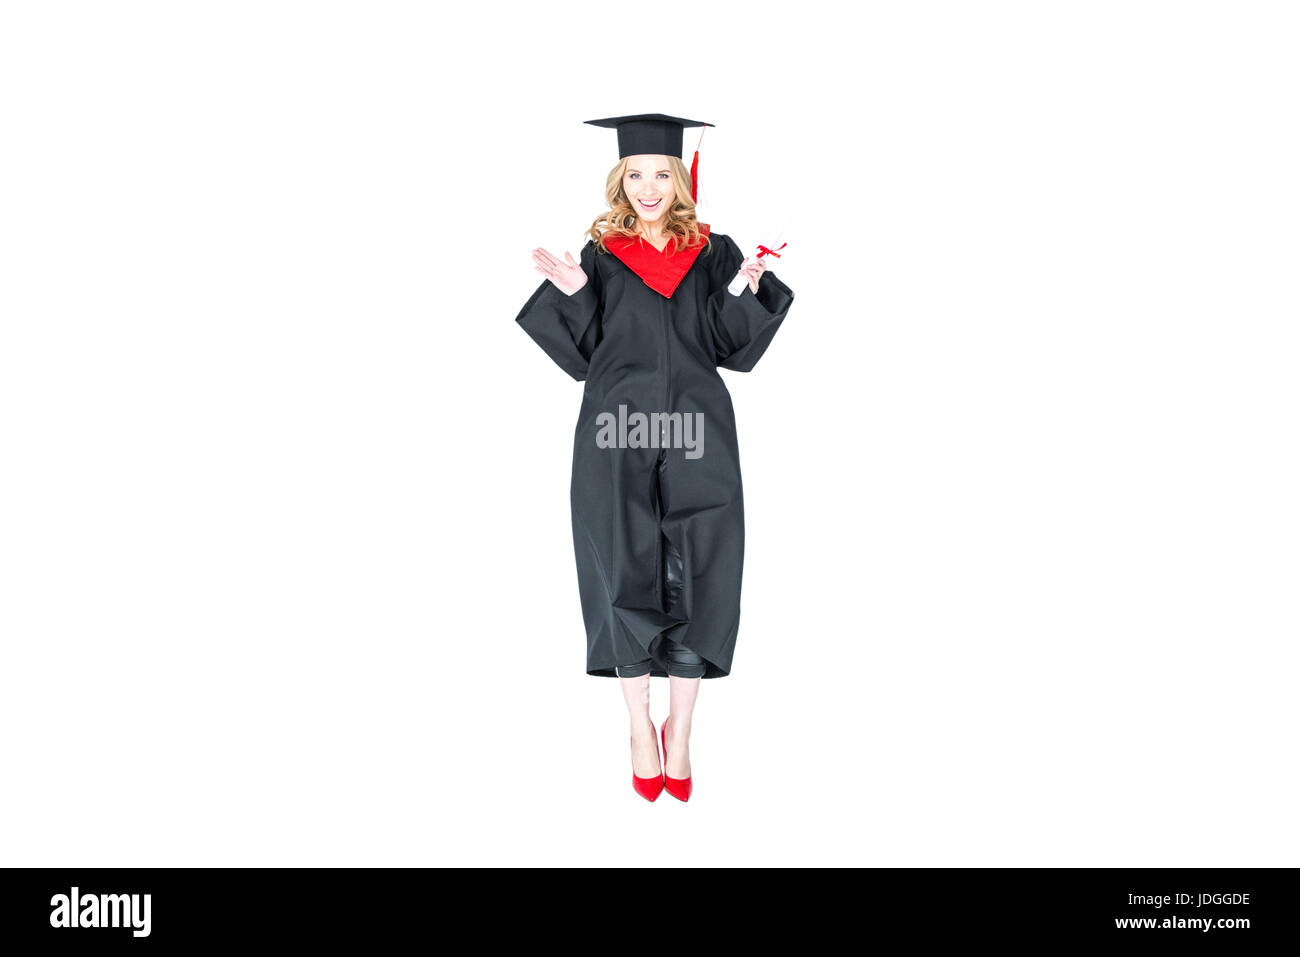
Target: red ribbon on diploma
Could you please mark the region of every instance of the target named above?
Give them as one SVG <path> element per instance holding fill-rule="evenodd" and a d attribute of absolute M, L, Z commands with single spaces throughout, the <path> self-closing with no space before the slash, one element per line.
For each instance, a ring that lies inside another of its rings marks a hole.
<path fill-rule="evenodd" d="M 772 255 L 778 258 L 781 258 L 779 253 L 774 250 L 760 244 L 758 246 L 759 252 L 756 258 L 761 258 L 765 255 Z M 777 250 L 784 248 L 788 243 L 783 242 L 780 246 L 776 247 Z"/>

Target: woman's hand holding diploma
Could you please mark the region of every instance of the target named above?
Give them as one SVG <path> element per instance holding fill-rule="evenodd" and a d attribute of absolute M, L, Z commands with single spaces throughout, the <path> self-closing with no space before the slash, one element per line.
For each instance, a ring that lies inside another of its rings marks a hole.
<path fill-rule="evenodd" d="M 587 283 L 588 277 L 578 262 L 574 261 L 570 253 L 565 252 L 567 263 L 561 261 L 544 249 L 539 248 L 532 250 L 532 256 L 536 269 L 544 275 L 558 288 L 567 295 L 573 295 Z"/>
<path fill-rule="evenodd" d="M 793 217 L 787 217 L 785 223 L 778 228 L 767 230 L 767 242 L 757 245 L 755 255 L 744 259 L 740 269 L 727 288 L 730 295 L 741 295 L 747 282 L 754 295 L 758 292 L 759 281 L 766 268 L 766 257 L 770 255 L 780 259 L 781 255 L 778 251 L 787 245 L 782 239 Z"/>
<path fill-rule="evenodd" d="M 742 276 L 746 279 L 752 292 L 757 295 L 760 278 L 767 268 L 762 257 L 745 259 L 736 277 L 737 282 Z"/>

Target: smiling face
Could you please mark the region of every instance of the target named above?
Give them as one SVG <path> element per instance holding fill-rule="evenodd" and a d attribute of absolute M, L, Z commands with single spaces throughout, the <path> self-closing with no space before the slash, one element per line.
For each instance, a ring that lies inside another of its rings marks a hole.
<path fill-rule="evenodd" d="M 627 165 L 622 179 L 623 188 L 639 218 L 647 224 L 656 224 L 664 218 L 666 209 L 671 205 L 676 195 L 668 157 L 663 155 L 640 154 L 627 157 Z"/>

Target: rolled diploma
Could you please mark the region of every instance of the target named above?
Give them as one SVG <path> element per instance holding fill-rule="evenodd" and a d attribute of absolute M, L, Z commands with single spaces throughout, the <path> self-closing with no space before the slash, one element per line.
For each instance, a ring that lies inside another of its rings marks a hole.
<path fill-rule="evenodd" d="M 730 294 L 736 296 L 741 295 L 748 284 L 748 279 L 743 273 L 738 272 L 726 289 Z M 780 247 L 785 229 L 784 225 L 778 230 L 769 229 L 767 233 L 769 241 L 760 244 L 772 250 Z M 744 260 L 742 266 L 751 263 L 758 255 L 760 251 L 756 246 L 754 256 Z M 771 235 L 776 232 L 775 238 Z"/>

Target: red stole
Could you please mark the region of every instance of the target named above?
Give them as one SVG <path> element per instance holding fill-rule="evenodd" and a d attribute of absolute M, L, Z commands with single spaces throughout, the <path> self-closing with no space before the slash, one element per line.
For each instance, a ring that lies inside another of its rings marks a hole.
<path fill-rule="evenodd" d="M 662 253 L 641 237 L 630 238 L 611 235 L 605 239 L 605 246 L 645 282 L 650 287 L 665 297 L 670 298 L 704 246 L 703 238 L 708 236 L 710 229 L 708 224 L 700 223 L 701 241 L 695 246 L 672 252 L 677 242 L 676 237 L 672 237 Z"/>

